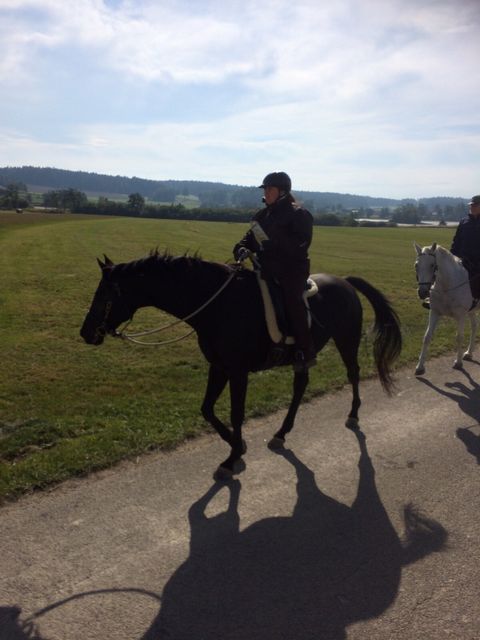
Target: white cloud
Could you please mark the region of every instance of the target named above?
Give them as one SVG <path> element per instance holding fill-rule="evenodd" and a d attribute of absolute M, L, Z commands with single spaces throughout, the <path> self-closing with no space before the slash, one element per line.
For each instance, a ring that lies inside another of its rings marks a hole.
<path fill-rule="evenodd" d="M 4 36 L 0 44 L 0 83 L 11 99 L 0 106 L 0 119 L 4 128 L 0 164 L 37 164 L 158 178 L 194 178 L 253 184 L 273 166 L 289 168 L 301 188 L 345 191 L 383 195 L 432 195 L 423 189 L 468 196 L 479 176 L 480 81 L 480 6 L 476 0 L 345 0 L 333 3 L 304 0 L 230 1 L 210 0 L 194 3 L 184 0 L 103 2 L 99 0 L 3 0 L 0 10 Z M 50 109 L 55 108 L 56 138 L 45 127 Z M 207 94 L 213 103 L 210 112 L 204 105 Z"/>
<path fill-rule="evenodd" d="M 5 140 L 6 146 L 14 146 L 18 155 L 10 164 L 23 164 L 27 153 L 31 164 L 46 165 L 45 157 L 56 158 L 54 165 L 65 168 L 91 170 L 113 174 L 135 175 L 155 179 L 184 178 L 221 181 L 229 183 L 253 185 L 270 170 L 284 169 L 290 172 L 298 189 L 335 191 L 394 197 L 419 197 L 431 195 L 468 196 L 478 176 L 478 165 L 474 166 L 465 151 L 463 134 L 450 133 L 437 140 L 406 138 L 389 125 L 378 124 L 373 117 L 359 115 L 347 117 L 333 111 L 318 112 L 316 120 L 314 106 L 296 102 L 275 107 L 258 109 L 220 119 L 213 123 L 131 125 L 115 126 L 105 123 L 79 128 L 67 143 L 54 144 L 19 138 L 14 145 Z M 480 133 L 469 139 L 473 150 L 480 148 Z"/>

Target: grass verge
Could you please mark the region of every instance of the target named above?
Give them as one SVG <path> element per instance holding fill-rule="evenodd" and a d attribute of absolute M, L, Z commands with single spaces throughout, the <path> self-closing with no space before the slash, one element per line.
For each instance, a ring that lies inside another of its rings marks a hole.
<path fill-rule="evenodd" d="M 0 500 L 114 464 L 120 460 L 154 448 L 169 448 L 207 428 L 198 412 L 206 381 L 207 366 L 193 336 L 167 348 L 147 349 L 110 340 L 99 349 L 85 346 L 78 332 L 100 277 L 95 258 L 105 253 L 115 261 L 127 261 L 146 255 L 152 247 L 167 248 L 174 254 L 199 251 L 205 259 L 224 261 L 231 259 L 231 248 L 245 232 L 247 224 L 192 222 L 52 214 L 4 214 L 0 214 L 0 341 L 3 359 L 0 374 Z M 311 252 L 312 272 L 325 271 L 341 275 L 359 275 L 380 289 L 391 299 L 401 318 L 405 346 L 399 364 L 412 363 L 418 356 L 427 318 L 416 297 L 413 240 L 425 245 L 435 241 L 448 247 L 453 233 L 452 229 L 401 228 L 393 229 L 316 227 Z M 254 374 L 251 379 L 247 404 L 248 416 L 265 414 L 289 403 L 292 375 L 288 368 Z M 341 387 L 346 381 L 345 370 L 334 347 L 329 344 L 321 353 L 318 366 L 312 372 L 307 398 Z M 441 325 L 432 344 L 431 356 L 453 348 L 453 324 L 447 321 Z M 136 315 L 135 327 L 153 327 L 167 320 L 163 314 L 156 310 L 143 310 Z M 373 374 L 371 342 L 366 331 L 360 352 L 363 378 Z M 228 420 L 228 397 L 219 401 L 219 415 Z M 366 328 L 373 315 L 365 299 Z M 174 328 L 171 337 L 184 332 L 184 327 Z"/>

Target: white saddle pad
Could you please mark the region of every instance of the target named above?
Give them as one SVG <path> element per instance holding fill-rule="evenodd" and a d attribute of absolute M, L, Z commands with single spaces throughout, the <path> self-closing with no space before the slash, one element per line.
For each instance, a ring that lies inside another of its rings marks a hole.
<path fill-rule="evenodd" d="M 285 337 L 279 328 L 274 307 L 268 286 L 265 280 L 261 279 L 259 272 L 256 272 L 257 279 L 260 289 L 264 306 L 265 318 L 269 334 L 272 341 L 277 344 L 283 341 L 287 344 L 294 344 L 295 340 L 293 336 L 289 336 Z M 309 327 L 311 325 L 311 315 L 309 305 L 308 298 L 314 295 L 319 291 L 314 279 L 308 278 L 309 288 L 304 291 L 304 298 L 307 309 Z"/>

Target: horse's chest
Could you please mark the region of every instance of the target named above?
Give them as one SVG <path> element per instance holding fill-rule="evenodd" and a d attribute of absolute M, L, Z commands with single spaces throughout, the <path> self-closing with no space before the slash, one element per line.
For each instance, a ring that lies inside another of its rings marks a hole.
<path fill-rule="evenodd" d="M 434 305 L 438 313 L 441 315 L 447 316 L 455 318 L 459 315 L 459 313 L 463 314 L 468 307 L 468 301 L 459 298 L 459 296 L 454 296 L 446 297 L 436 296 L 435 298 Z"/>

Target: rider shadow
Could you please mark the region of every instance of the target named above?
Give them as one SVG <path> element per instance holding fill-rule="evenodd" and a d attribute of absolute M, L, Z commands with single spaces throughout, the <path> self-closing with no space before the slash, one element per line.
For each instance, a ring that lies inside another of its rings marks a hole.
<path fill-rule="evenodd" d="M 280 453 L 294 467 L 297 475 L 297 502 L 291 516 L 266 518 L 241 531 L 238 504 L 241 485 L 236 481 L 226 486 L 217 483 L 190 508 L 191 543 L 190 556 L 171 577 L 164 590 L 160 612 L 142 639 L 187 640 L 191 638 L 241 640 L 261 640 L 265 638 L 309 640 L 320 637 L 324 640 L 345 640 L 347 625 L 378 616 L 394 602 L 398 591 L 402 568 L 444 547 L 448 534 L 440 524 L 421 515 L 410 504 L 404 510 L 406 532 L 403 543 L 399 538 L 377 493 L 374 469 L 368 454 L 364 436 L 360 431 L 357 435 L 360 449 L 358 493 L 352 506 L 348 507 L 323 493 L 316 484 L 313 472 L 290 451 Z M 210 501 L 221 490 L 229 490 L 229 503 L 226 512 L 208 519 L 204 512 Z"/>
<path fill-rule="evenodd" d="M 476 458 L 478 464 L 480 464 L 480 436 L 473 433 L 471 429 L 477 426 L 480 421 L 480 386 L 464 368 L 461 372 L 466 378 L 470 386 L 462 382 L 446 382 L 444 386 L 459 393 L 450 392 L 437 386 L 430 381 L 424 378 L 417 378 L 422 382 L 440 394 L 456 402 L 463 413 L 473 419 L 478 424 L 468 427 L 458 428 L 456 432 L 457 437 L 464 443 L 468 452 Z"/>

